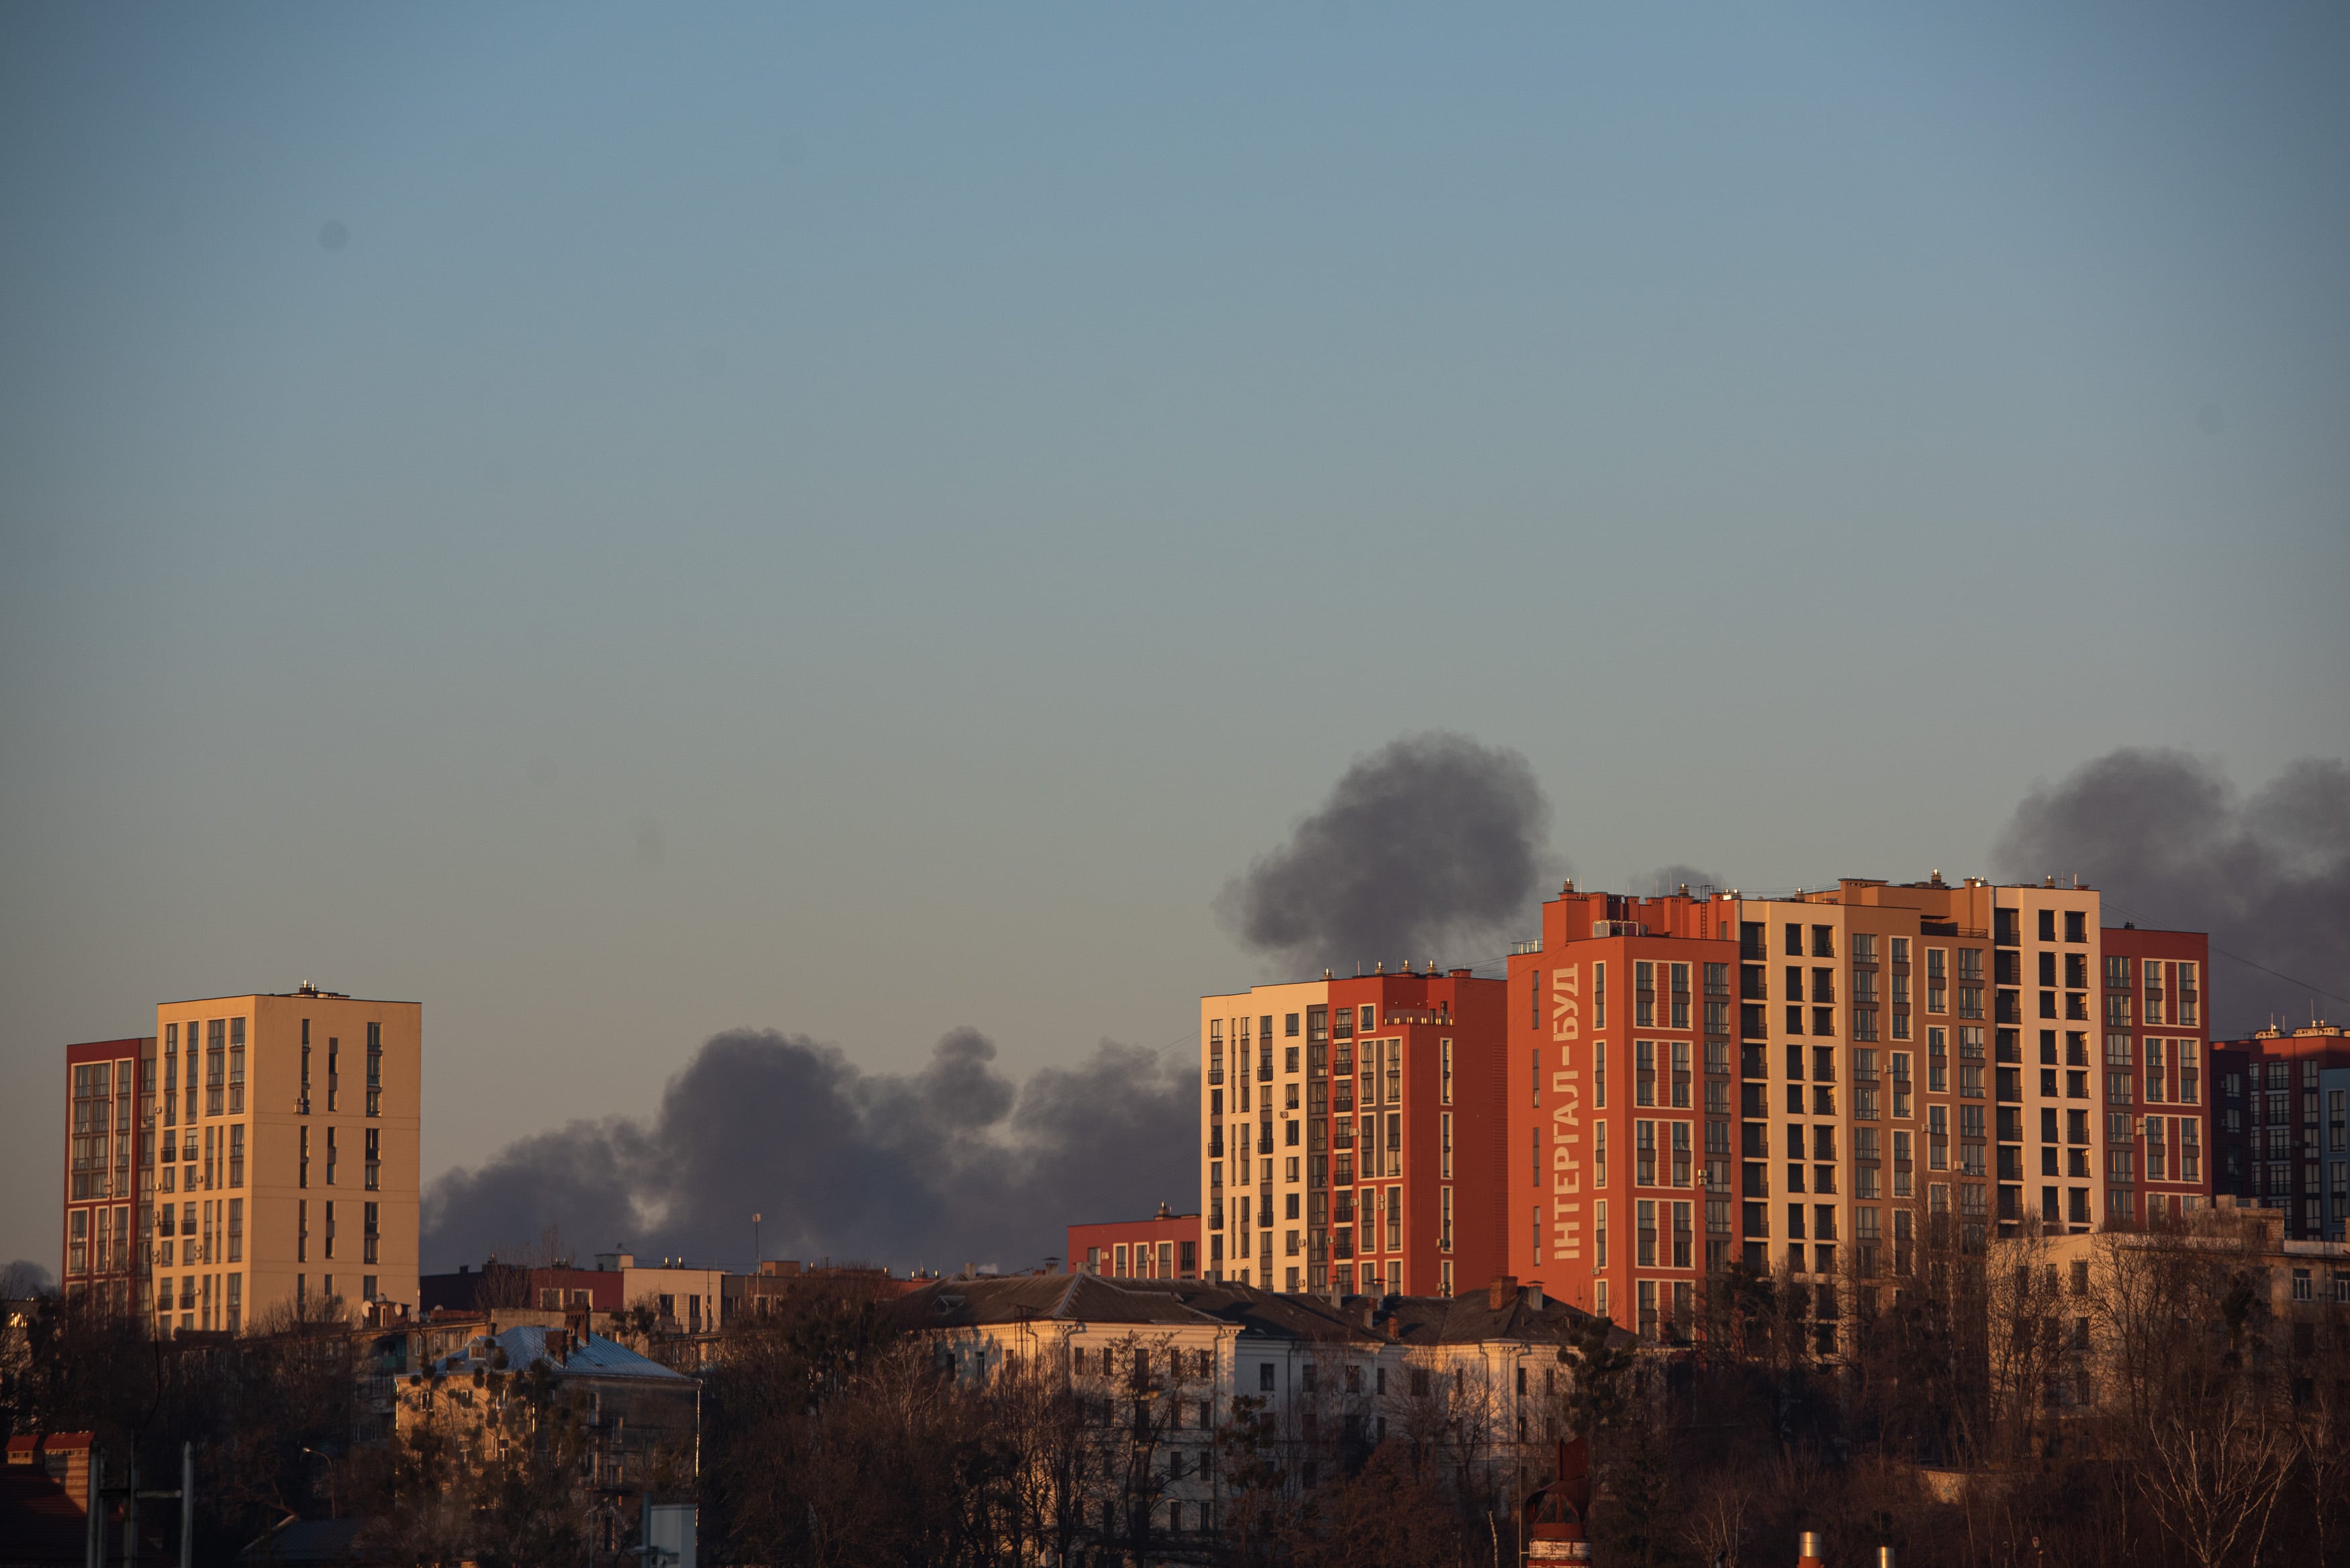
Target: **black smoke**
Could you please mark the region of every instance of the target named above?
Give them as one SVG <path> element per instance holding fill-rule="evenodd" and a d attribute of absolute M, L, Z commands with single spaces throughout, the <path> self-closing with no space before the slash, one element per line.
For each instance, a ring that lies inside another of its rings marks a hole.
<path fill-rule="evenodd" d="M 536 1241 L 550 1224 L 582 1254 L 626 1242 L 641 1257 L 680 1255 L 707 1266 L 748 1266 L 754 1211 L 763 1214 L 760 1251 L 767 1257 L 858 1259 L 899 1268 L 988 1263 L 1016 1271 L 1064 1251 L 1067 1222 L 1148 1217 L 1162 1199 L 1182 1212 L 1198 1207 L 1196 1071 L 1156 1054 L 1106 1043 L 1076 1068 L 1042 1068 L 1019 1086 L 994 1070 L 995 1046 L 973 1030 L 957 1030 L 938 1042 L 929 1065 L 910 1076 L 864 1073 L 832 1047 L 772 1032 L 735 1031 L 714 1036 L 671 1083 L 653 1118 L 582 1122 L 519 1140 L 474 1170 L 457 1169 L 434 1181 L 424 1199 L 422 1252 L 428 1272 Z"/>
<path fill-rule="evenodd" d="M 1402 738 L 1350 765 L 1320 808 L 1297 825 L 1287 844 L 1261 857 L 1223 889 L 1217 913 L 1241 940 L 1301 971 L 1328 967 L 1342 974 L 1424 959 L 1488 961 L 1513 930 L 1528 929 L 1541 873 L 1550 809 L 1528 762 L 1514 751 L 1483 747 L 1461 735 L 1431 733 Z"/>
<path fill-rule="evenodd" d="M 2350 992 L 2350 770 L 2341 760 L 2302 759 L 2247 798 L 2212 765 L 2182 752 L 2124 749 L 2090 763 L 2054 787 L 2037 790 L 2020 805 L 1993 849 L 2000 874 L 2023 881 L 2076 874 L 2103 891 L 2108 923 L 2207 930 L 2214 946 L 2250 962 L 2213 954 L 2210 1012 L 2215 1034 L 2239 1036 L 2271 1022 L 2308 1022 L 2312 1009 L 2343 1022 Z"/>

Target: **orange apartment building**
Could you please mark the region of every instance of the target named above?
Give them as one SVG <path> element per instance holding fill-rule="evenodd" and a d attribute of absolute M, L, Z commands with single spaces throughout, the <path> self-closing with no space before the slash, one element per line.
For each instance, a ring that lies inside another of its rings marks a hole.
<path fill-rule="evenodd" d="M 69 1144 L 65 1221 L 65 1289 L 73 1293 L 101 1290 L 124 1309 L 151 1316 L 154 1331 L 242 1332 L 279 1306 L 307 1310 L 370 1300 L 416 1303 L 420 1174 L 421 1009 L 417 1003 L 361 1000 L 306 986 L 291 993 L 242 995 L 161 1004 L 153 1039 L 68 1047 Z"/>
<path fill-rule="evenodd" d="M 1833 888 L 1773 899 L 1684 893 L 1652 899 L 1565 890 L 1544 908 L 1544 934 L 1509 960 L 1507 1268 L 1567 1301 L 1650 1332 L 1690 1317 L 1703 1276 L 1734 1262 L 1818 1286 L 1823 1343 L 1832 1345 L 1840 1282 L 1905 1271 L 1928 1221 L 1941 1219 L 1969 1245 L 2034 1226 L 2068 1234 L 2143 1213 L 2144 1127 L 2106 1116 L 2136 1078 L 2128 1062 L 2100 1078 L 2095 1049 L 2106 942 L 2122 958 L 2159 936 L 2177 948 L 2185 934 L 2105 932 L 2095 889 L 1940 880 L 1915 885 L 1846 878 Z M 2179 1151 L 2209 1144 L 2200 1096 L 2207 1048 L 2183 1023 L 2155 1046 L 2164 1065 L 2164 1201 L 2194 1207 L 2210 1189 L 2199 1154 L 2191 1179 Z M 2201 958 L 2165 958 L 2167 983 L 2200 995 Z"/>
<path fill-rule="evenodd" d="M 1500 1189 L 1504 984 L 1434 968 L 1274 986 L 1201 999 L 1203 1186 L 1208 1277 L 1280 1291 L 1375 1294 L 1444 1294 L 1487 1281 L 1503 1263 Z"/>

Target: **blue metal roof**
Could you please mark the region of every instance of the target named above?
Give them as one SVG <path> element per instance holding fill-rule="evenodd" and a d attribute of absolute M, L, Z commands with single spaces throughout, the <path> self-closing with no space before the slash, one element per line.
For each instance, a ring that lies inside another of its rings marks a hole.
<path fill-rule="evenodd" d="M 558 1362 L 548 1356 L 546 1327 L 521 1324 L 494 1336 L 494 1343 L 506 1353 L 508 1371 L 523 1372 L 542 1362 L 562 1375 L 628 1377 L 685 1382 L 693 1380 L 614 1341 L 593 1334 L 571 1340 L 567 1354 Z M 463 1351 L 441 1359 L 435 1370 L 460 1375 L 478 1365 Z"/>

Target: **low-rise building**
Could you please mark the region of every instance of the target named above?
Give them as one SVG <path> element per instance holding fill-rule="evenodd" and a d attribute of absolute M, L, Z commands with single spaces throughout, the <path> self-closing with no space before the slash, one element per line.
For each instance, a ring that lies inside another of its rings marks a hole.
<path fill-rule="evenodd" d="M 396 1389 L 396 1434 L 406 1442 L 436 1438 L 449 1443 L 461 1464 L 477 1466 L 512 1457 L 515 1445 L 547 1445 L 557 1438 L 550 1423 L 558 1417 L 568 1422 L 588 1484 L 607 1495 L 608 1512 L 621 1506 L 620 1500 L 673 1488 L 695 1470 L 700 1382 L 594 1333 L 526 1325 L 473 1334 L 460 1346 L 422 1362 Z"/>
<path fill-rule="evenodd" d="M 1314 1296 L 1208 1280 L 1111 1280 L 1084 1273 L 935 1282 L 893 1304 L 900 1331 L 931 1341 L 941 1370 L 966 1383 L 1033 1376 L 1075 1395 L 1072 1406 L 1103 1446 L 1103 1459 L 1087 1470 L 1095 1490 L 1069 1505 L 1089 1521 L 1086 1537 L 1132 1546 L 1136 1509 L 1147 1515 L 1149 1532 L 1180 1542 L 1218 1527 L 1240 1493 L 1301 1491 L 1345 1471 L 1389 1438 L 1433 1448 L 1501 1492 L 1531 1483 L 1564 1428 L 1575 1341 L 1594 1324 L 1591 1315 L 1503 1276 L 1482 1290 L 1450 1298 Z M 1632 1345 L 1628 1330 L 1608 1330 L 1615 1343 Z"/>
<path fill-rule="evenodd" d="M 1202 1220 L 1199 1213 L 1177 1214 L 1162 1201 L 1156 1214 L 1148 1220 L 1071 1224 L 1067 1229 L 1067 1258 L 1065 1272 L 1090 1273 L 1122 1279 L 1198 1279 Z"/>

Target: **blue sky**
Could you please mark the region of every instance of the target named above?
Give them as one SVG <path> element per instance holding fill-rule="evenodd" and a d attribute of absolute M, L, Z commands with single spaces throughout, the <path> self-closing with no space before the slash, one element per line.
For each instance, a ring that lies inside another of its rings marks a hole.
<path fill-rule="evenodd" d="M 914 1065 L 951 1026 L 984 1030 L 1014 1069 L 1186 1037 L 1195 995 L 1263 976 L 1209 913 L 1218 888 L 1315 804 L 1350 759 L 1404 732 L 1446 727 L 1527 754 L 1556 806 L 1555 848 L 1590 881 L 1690 860 L 1752 886 L 1976 868 L 2022 792 L 2118 744 L 2188 746 L 2254 784 L 2294 756 L 2350 752 L 2350 19 L 2318 6 L 1385 7 L 12 7 L 0 16 L 0 1180 L 54 1190 L 60 1044 L 144 1030 L 157 999 L 316 981 L 427 1004 L 429 1172 L 573 1116 L 641 1110 L 708 1033 L 739 1024 L 808 1032 L 879 1069 Z M 38 1205 L 0 1215 L 0 1254 L 55 1261 L 55 1225 Z"/>

